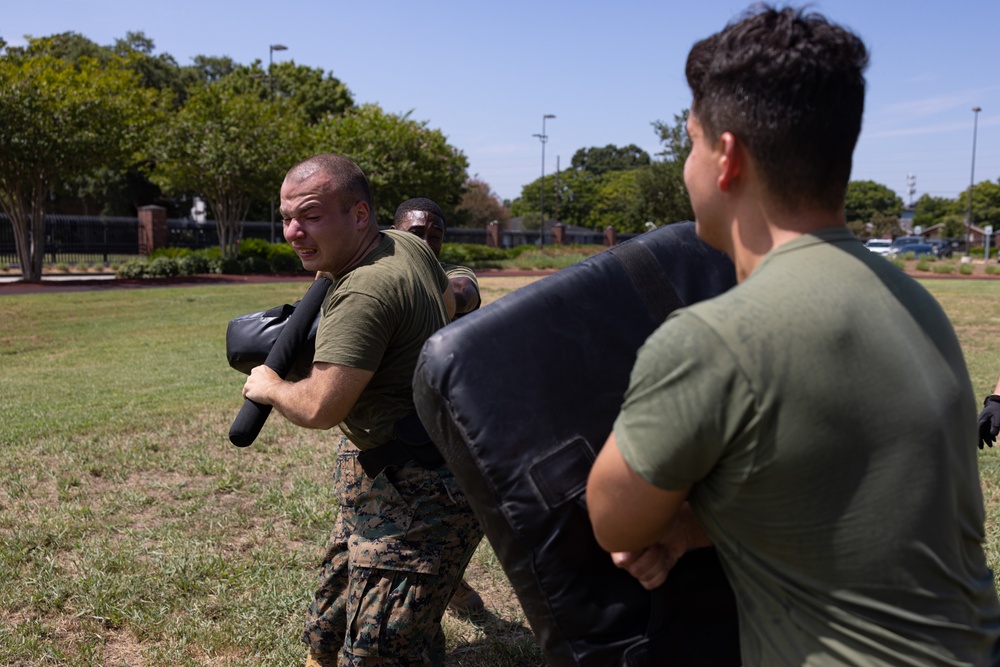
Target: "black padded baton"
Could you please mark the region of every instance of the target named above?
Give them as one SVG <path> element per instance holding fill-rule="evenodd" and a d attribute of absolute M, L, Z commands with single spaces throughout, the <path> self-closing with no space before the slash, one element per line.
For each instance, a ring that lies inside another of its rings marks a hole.
<path fill-rule="evenodd" d="M 298 349 L 306 339 L 332 282 L 326 278 L 319 278 L 312 284 L 287 321 L 263 363 L 271 368 L 284 380 L 295 362 Z M 270 413 L 272 406 L 262 404 L 246 399 L 229 432 L 229 439 L 235 446 L 246 447 L 254 442 Z"/>

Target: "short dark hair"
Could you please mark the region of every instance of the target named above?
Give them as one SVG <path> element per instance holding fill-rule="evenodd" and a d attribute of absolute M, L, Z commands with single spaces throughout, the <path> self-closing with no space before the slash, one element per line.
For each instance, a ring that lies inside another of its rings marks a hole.
<path fill-rule="evenodd" d="M 432 214 L 440 218 L 443 227 L 446 223 L 442 209 L 432 200 L 427 198 L 412 198 L 399 205 L 394 216 L 394 225 L 398 225 L 406 214 L 413 211 L 420 211 Z"/>
<path fill-rule="evenodd" d="M 334 153 L 324 153 L 310 157 L 295 165 L 288 171 L 288 175 L 299 179 L 303 179 L 320 170 L 331 177 L 338 191 L 342 193 L 341 200 L 341 210 L 345 213 L 358 201 L 363 201 L 368 205 L 372 221 L 375 221 L 375 212 L 369 182 L 360 167 L 350 159 Z"/>
<path fill-rule="evenodd" d="M 750 11 L 718 33 L 696 43 L 689 53 L 685 73 L 693 95 L 692 110 L 708 139 L 715 142 L 723 132 L 732 132 L 749 150 L 769 191 L 793 209 L 806 202 L 828 207 L 841 207 L 851 172 L 853 151 L 860 132 L 864 105 L 865 81 L 863 74 L 870 58 L 862 40 L 844 27 L 831 23 L 824 16 L 799 9 L 761 6 Z"/>

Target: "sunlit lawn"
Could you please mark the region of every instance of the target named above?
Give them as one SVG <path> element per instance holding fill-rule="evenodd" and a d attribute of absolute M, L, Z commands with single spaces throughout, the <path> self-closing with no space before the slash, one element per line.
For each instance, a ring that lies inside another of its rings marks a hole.
<path fill-rule="evenodd" d="M 337 509 L 329 485 L 335 433 L 299 430 L 273 415 L 255 445 L 241 450 L 230 445 L 225 435 L 240 405 L 241 375 L 226 366 L 224 354 L 225 327 L 231 317 L 298 299 L 306 288 L 301 282 L 260 285 L 113 290 L 0 297 L 0 665 L 295 665 L 304 659 L 299 638 L 303 608 L 312 588 L 315 565 Z M 482 546 L 470 567 L 469 580 L 485 595 L 492 616 L 476 624 L 448 615 L 449 666 L 540 666 L 542 660 L 513 593 L 488 544 Z M 1000 281 L 942 279 L 924 282 L 943 304 L 958 331 L 978 396 L 991 392 L 1000 368 Z M 1000 564 L 1000 451 L 986 450 L 980 456 L 988 516 L 988 556 L 995 571 Z M 485 301 L 496 299 L 533 278 L 486 278 L 481 282 Z"/>

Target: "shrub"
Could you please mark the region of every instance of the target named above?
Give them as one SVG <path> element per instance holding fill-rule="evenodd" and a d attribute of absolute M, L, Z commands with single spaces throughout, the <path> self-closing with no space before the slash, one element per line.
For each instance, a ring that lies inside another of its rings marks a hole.
<path fill-rule="evenodd" d="M 515 258 L 523 251 L 524 247 L 507 250 L 474 244 L 455 244 L 447 243 L 442 246 L 440 260 L 445 263 L 457 264 L 482 268 L 485 263 L 493 263 Z M 533 245 L 525 247 L 531 249 Z"/>
<path fill-rule="evenodd" d="M 211 272 L 218 274 L 226 274 L 237 275 L 242 273 L 242 264 L 239 259 L 225 258 L 217 257 L 210 258 Z"/>
<path fill-rule="evenodd" d="M 1000 266 L 987 264 L 984 268 L 985 273 L 988 275 L 995 275 L 1000 274 Z"/>
<path fill-rule="evenodd" d="M 197 252 L 197 253 L 209 259 L 221 258 L 221 248 L 217 245 L 206 248 L 200 249 Z"/>
<path fill-rule="evenodd" d="M 276 273 L 287 273 L 291 272 L 304 271 L 302 267 L 301 262 L 294 250 L 287 243 L 280 243 L 271 245 L 268 259 L 271 272 Z"/>
<path fill-rule="evenodd" d="M 240 268 L 239 273 L 246 274 L 265 274 L 270 272 L 270 265 L 268 261 L 262 257 L 254 255 L 244 257 L 239 260 Z"/>
<path fill-rule="evenodd" d="M 154 259 L 150 262 L 146 270 L 146 277 L 170 277 L 178 275 L 179 268 L 176 260 L 170 257 L 161 256 Z"/>
<path fill-rule="evenodd" d="M 90 265 L 85 262 L 80 261 L 75 265 L 75 269 L 80 272 L 86 272 L 90 270 Z"/>
<path fill-rule="evenodd" d="M 238 255 L 239 259 L 244 259 L 252 257 L 264 260 L 268 259 L 272 244 L 262 239 L 256 238 L 245 238 L 240 241 Z"/>
<path fill-rule="evenodd" d="M 117 278 L 124 279 L 141 278 L 145 277 L 148 263 L 145 259 L 132 259 L 124 262 L 118 267 L 115 273 Z"/>
<path fill-rule="evenodd" d="M 211 272 L 211 264 L 209 259 L 200 254 L 189 254 L 177 259 L 179 273 L 185 275 L 191 275 L 202 274 Z"/>
<path fill-rule="evenodd" d="M 971 275 L 973 272 L 973 265 L 970 263 L 964 263 L 959 266 L 959 273 L 962 275 Z"/>
<path fill-rule="evenodd" d="M 69 270 L 69 265 L 63 262 L 55 264 L 54 269 L 55 271 L 61 273 L 67 273 Z"/>
<path fill-rule="evenodd" d="M 931 263 L 926 257 L 922 257 L 917 263 L 915 267 L 917 271 L 931 271 Z"/>
<path fill-rule="evenodd" d="M 936 264 L 932 267 L 933 273 L 949 274 L 953 272 L 955 267 L 951 264 Z"/>
<path fill-rule="evenodd" d="M 185 247 L 166 247 L 164 248 L 156 248 L 151 254 L 151 259 L 155 259 L 161 257 L 166 257 L 175 259 L 179 259 L 188 255 L 194 252 L 190 249 Z"/>

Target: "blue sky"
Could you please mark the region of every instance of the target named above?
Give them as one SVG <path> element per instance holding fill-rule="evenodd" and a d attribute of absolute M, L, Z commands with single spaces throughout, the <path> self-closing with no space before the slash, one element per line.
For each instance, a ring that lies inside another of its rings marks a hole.
<path fill-rule="evenodd" d="M 428 0 L 420 3 L 397 0 L 343 1 L 175 0 L 166 3 L 137 0 L 7 0 L 0 11 L 0 36 L 12 44 L 23 43 L 23 35 L 42 36 L 73 30 L 104 46 L 132 31 L 142 31 L 183 66 L 197 55 L 228 56 L 243 64 L 259 59 L 266 65 L 271 44 L 285 44 L 289 50 L 274 53 L 274 61 L 289 60 L 331 72 L 347 84 L 357 103 L 377 102 L 388 112 L 406 112 L 440 130 L 469 158 L 469 174 L 485 179 L 502 198 L 513 198 L 542 172 L 540 134 L 544 113 L 557 116 L 546 122 L 545 175 L 566 167 L 579 147 L 635 144 L 654 155 L 660 147 L 651 122 L 670 121 L 690 103 L 682 67 L 691 44 L 718 30 L 751 4 L 725 0 L 671 1 L 509 0 L 491 3 Z M 954 0 L 947 2 L 872 0 L 824 0 L 810 6 L 859 33 L 872 51 L 864 126 L 855 157 L 853 180 L 874 180 L 891 187 L 908 203 L 907 174 L 915 174 L 916 198 L 925 193 L 952 198 L 968 188 L 972 174 L 974 106 L 980 107 L 976 140 L 975 182 L 1000 179 L 1000 3 L 993 0 Z"/>

